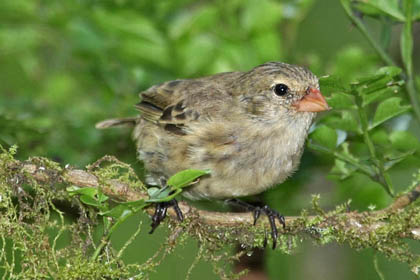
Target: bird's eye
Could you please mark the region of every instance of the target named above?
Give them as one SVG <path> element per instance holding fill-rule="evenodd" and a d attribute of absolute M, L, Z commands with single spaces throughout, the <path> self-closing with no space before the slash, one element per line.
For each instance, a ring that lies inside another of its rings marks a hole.
<path fill-rule="evenodd" d="M 279 96 L 283 96 L 287 93 L 289 89 L 287 85 L 283 84 L 276 84 L 273 89 L 275 94 Z"/>

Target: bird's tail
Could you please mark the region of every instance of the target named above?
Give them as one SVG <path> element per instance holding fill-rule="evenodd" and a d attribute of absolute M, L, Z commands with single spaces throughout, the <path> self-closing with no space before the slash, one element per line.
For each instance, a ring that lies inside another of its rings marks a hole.
<path fill-rule="evenodd" d="M 126 118 L 108 119 L 100 122 L 95 125 L 96 128 L 99 129 L 104 129 L 112 127 L 125 126 L 127 126 L 134 127 L 138 120 L 138 117 L 128 117 Z"/>

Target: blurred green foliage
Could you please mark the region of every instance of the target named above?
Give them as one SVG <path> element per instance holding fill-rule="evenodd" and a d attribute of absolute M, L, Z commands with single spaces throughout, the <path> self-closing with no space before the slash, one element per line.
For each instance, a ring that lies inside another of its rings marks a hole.
<path fill-rule="evenodd" d="M 225 71 L 246 70 L 264 62 L 275 60 L 305 65 L 318 75 L 334 74 L 322 84 L 323 92 L 330 96 L 338 110 L 320 117 L 321 124 L 311 137 L 332 150 L 341 144 L 340 148 L 344 153 L 343 131 L 351 145 L 351 152 L 368 165 L 369 152 L 364 144 L 363 131 L 348 108 L 353 101 L 347 87 L 350 83 L 373 74 L 382 66 L 390 64 L 375 52 L 345 17 L 345 12 L 337 1 L 293 0 L 284 1 L 266 0 L 197 1 L 189 0 L 162 1 L 96 0 L 2 0 L 0 5 L 0 144 L 7 148 L 16 143 L 19 147 L 17 158 L 24 159 L 30 156 L 45 156 L 65 164 L 69 163 L 81 167 L 107 154 L 116 155 L 120 160 L 130 163 L 141 174 L 141 164 L 136 161 L 134 145 L 130 142 L 128 129 L 101 131 L 94 130 L 95 123 L 106 118 L 135 115 L 134 104 L 138 102 L 138 92 L 154 84 L 172 79 L 194 77 Z M 296 214 L 308 204 L 310 193 L 320 193 L 326 209 L 352 198 L 352 207 L 361 210 L 374 206 L 382 208 L 392 200 L 381 184 L 327 154 L 307 150 L 298 173 L 280 187 L 268 191 L 264 196 L 268 203 L 288 215 Z M 352 1 L 352 8 L 365 17 L 355 17 L 367 23 L 380 47 L 405 71 L 394 79 L 417 85 L 417 100 L 419 95 L 420 77 L 416 71 L 416 60 L 411 57 L 410 46 L 418 53 L 416 38 L 410 37 L 411 22 L 420 20 L 420 1 L 408 1 L 376 0 L 372 1 Z M 369 129 L 371 139 L 381 158 L 390 149 L 407 154 L 388 172 L 396 192 L 404 191 L 412 182 L 411 174 L 420 167 L 419 150 L 419 122 L 411 112 L 389 120 L 389 110 L 382 116 L 369 107 L 365 113 L 374 121 Z M 309 248 L 307 254 L 295 260 L 270 252 L 267 257 L 267 271 L 274 279 L 283 275 L 284 267 L 277 264 L 286 262 L 297 268 L 311 269 L 310 261 L 303 260 L 314 251 Z M 133 263 L 138 259 L 144 260 L 156 250 L 163 237 L 158 233 L 150 238 L 142 236 L 132 243 L 133 250 L 125 258 Z M 363 279 L 373 279 L 372 251 L 346 258 L 348 252 L 338 251 L 347 267 L 354 265 L 354 270 L 369 271 L 356 277 Z M 187 248 L 180 248 L 166 261 L 176 263 L 180 270 L 179 279 L 184 277 L 198 249 L 192 245 Z M 407 104 L 413 104 L 413 98 L 408 87 L 398 87 L 399 93 L 385 108 L 408 109 Z M 128 232 L 136 231 L 138 219 L 122 226 L 112 238 L 115 243 L 124 241 Z M 201 263 L 192 275 L 192 279 L 214 279 L 207 266 Z M 386 262 L 389 275 L 402 275 L 407 269 L 382 259 L 382 266 Z M 152 274 L 152 279 L 174 279 L 165 263 L 157 274 Z M 313 279 L 337 279 L 332 275 L 319 273 L 312 275 Z M 334 183 L 323 179 L 330 169 Z M 395 31 L 394 26 L 403 22 L 403 32 Z M 290 271 L 283 276 L 293 279 L 299 279 Z M 187 263 L 181 267 L 179 257 L 184 255 Z M 395 42 L 401 42 L 403 47 L 400 54 Z M 350 275 L 341 275 L 339 279 L 355 279 Z M 395 160 L 396 153 L 384 159 Z M 306 279 L 305 273 L 301 273 L 300 279 Z M 393 96 L 392 91 L 387 91 L 388 97 Z M 344 5 L 350 5 L 350 1 L 343 1 Z"/>

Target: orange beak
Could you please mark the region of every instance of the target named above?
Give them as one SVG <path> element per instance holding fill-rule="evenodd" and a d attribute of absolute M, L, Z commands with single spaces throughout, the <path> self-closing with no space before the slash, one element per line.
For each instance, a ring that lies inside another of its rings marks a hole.
<path fill-rule="evenodd" d="M 297 101 L 294 105 L 297 111 L 302 112 L 319 112 L 331 109 L 328 105 L 325 99 L 321 93 L 318 89 L 310 88 L 308 94 L 305 95 L 301 100 Z"/>

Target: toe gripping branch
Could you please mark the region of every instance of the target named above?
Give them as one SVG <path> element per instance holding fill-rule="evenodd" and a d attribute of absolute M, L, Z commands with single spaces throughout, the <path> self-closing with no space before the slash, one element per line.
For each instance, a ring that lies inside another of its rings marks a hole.
<path fill-rule="evenodd" d="M 273 241 L 272 245 L 272 249 L 276 248 L 278 236 L 278 230 L 275 221 L 277 219 L 284 229 L 286 228 L 285 219 L 283 215 L 276 211 L 272 209 L 267 205 L 261 206 L 263 207 L 253 205 L 242 201 L 237 199 L 232 199 L 227 202 L 236 205 L 253 212 L 254 221 L 253 224 L 255 226 L 262 212 L 266 215 L 268 219 L 270 224 L 272 241 Z M 264 241 L 264 248 L 267 244 L 267 235 Z"/>
<path fill-rule="evenodd" d="M 152 234 L 154 231 L 165 218 L 167 214 L 167 210 L 169 207 L 173 207 L 177 215 L 179 221 L 183 221 L 184 218 L 181 210 L 178 205 L 177 199 L 173 199 L 167 202 L 162 202 L 156 203 L 155 208 L 155 212 L 152 217 L 151 229 L 148 234 Z"/>
<path fill-rule="evenodd" d="M 148 234 L 152 234 L 155 230 L 165 218 L 167 214 L 167 210 L 169 207 L 173 207 L 175 212 L 176 212 L 178 220 L 182 222 L 184 218 L 181 210 L 176 199 L 172 199 L 172 200 L 165 202 L 159 202 L 155 204 L 155 212 L 152 217 L 151 229 Z M 159 179 L 160 185 L 163 189 L 167 187 L 167 181 L 165 177 L 160 177 Z"/>

